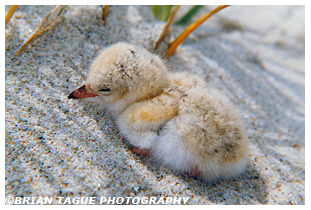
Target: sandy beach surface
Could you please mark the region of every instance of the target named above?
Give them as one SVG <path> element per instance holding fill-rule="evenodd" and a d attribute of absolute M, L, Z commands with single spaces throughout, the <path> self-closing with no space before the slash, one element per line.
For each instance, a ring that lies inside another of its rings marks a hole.
<path fill-rule="evenodd" d="M 94 105 L 81 100 L 68 100 L 69 93 L 84 83 L 91 63 L 101 50 L 112 44 L 123 41 L 139 45 L 151 50 L 160 34 L 165 23 L 154 19 L 151 6 L 111 6 L 109 12 L 106 25 L 102 25 L 100 6 L 69 6 L 57 21 L 18 55 L 16 53 L 54 6 L 20 6 L 5 29 L 5 188 L 6 196 L 19 197 L 54 197 L 53 203 L 57 204 L 57 197 L 96 197 L 96 203 L 102 197 L 165 197 L 190 197 L 186 204 L 305 204 L 305 53 L 305 6 L 232 6 L 225 9 L 206 22 L 193 33 L 186 40 L 166 62 L 171 71 L 186 71 L 198 75 L 211 85 L 223 91 L 234 103 L 240 111 L 250 144 L 249 166 L 242 176 L 214 183 L 206 183 L 173 171 L 166 167 L 130 152 L 128 142 L 121 137 L 114 123 L 107 113 Z M 168 42 L 178 35 L 185 27 L 173 25 L 169 34 L 156 53 L 164 57 Z M 214 7 L 206 6 L 195 18 L 199 17 Z M 190 7 L 182 6 L 177 18 L 182 16 Z"/>

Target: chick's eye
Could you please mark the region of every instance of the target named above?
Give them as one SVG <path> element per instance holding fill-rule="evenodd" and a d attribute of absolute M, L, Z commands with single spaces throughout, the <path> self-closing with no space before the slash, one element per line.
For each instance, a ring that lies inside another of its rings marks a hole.
<path fill-rule="evenodd" d="M 103 88 L 98 91 L 107 92 L 111 90 L 112 89 L 108 88 Z"/>

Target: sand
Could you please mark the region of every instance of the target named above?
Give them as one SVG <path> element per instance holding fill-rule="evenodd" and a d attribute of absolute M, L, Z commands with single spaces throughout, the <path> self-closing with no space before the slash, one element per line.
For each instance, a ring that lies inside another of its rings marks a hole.
<path fill-rule="evenodd" d="M 106 112 L 93 105 L 81 100 L 68 100 L 67 94 L 84 83 L 91 63 L 101 50 L 114 43 L 124 41 L 142 46 L 151 50 L 164 25 L 153 17 L 150 6 L 111 6 L 106 25 L 102 26 L 100 6 L 69 6 L 64 14 L 55 22 L 51 28 L 33 41 L 20 55 L 15 55 L 21 45 L 39 25 L 41 21 L 55 6 L 20 6 L 5 30 L 5 115 L 5 196 L 20 197 L 52 197 L 55 205 L 58 201 L 57 197 L 96 197 L 97 204 L 101 197 L 165 197 L 189 197 L 187 204 L 305 204 L 305 103 L 304 6 L 233 6 L 225 9 L 198 28 L 176 51 L 166 62 L 171 71 L 187 71 L 201 76 L 211 85 L 224 91 L 240 111 L 250 144 L 249 166 L 244 174 L 238 177 L 213 183 L 205 183 L 171 170 L 152 161 L 147 157 L 142 157 L 132 153 L 126 140 L 121 138 L 115 124 Z M 164 58 L 167 43 L 179 34 L 185 26 L 172 26 L 170 33 L 156 52 Z M 196 19 L 213 7 L 206 6 L 196 17 Z M 179 18 L 189 7 L 183 6 L 178 14 Z"/>

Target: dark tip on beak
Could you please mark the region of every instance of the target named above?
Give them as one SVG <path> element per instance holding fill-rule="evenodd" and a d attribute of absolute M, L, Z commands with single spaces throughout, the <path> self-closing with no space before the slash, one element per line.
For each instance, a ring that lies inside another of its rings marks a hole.
<path fill-rule="evenodd" d="M 75 90 L 71 93 L 70 94 L 68 97 L 68 99 L 80 99 L 85 98 L 98 96 L 98 95 L 91 93 L 86 90 L 85 85 L 84 85 L 79 88 Z"/>
<path fill-rule="evenodd" d="M 68 99 L 76 99 L 75 95 L 74 97 L 74 92 L 72 92 L 68 97 Z"/>

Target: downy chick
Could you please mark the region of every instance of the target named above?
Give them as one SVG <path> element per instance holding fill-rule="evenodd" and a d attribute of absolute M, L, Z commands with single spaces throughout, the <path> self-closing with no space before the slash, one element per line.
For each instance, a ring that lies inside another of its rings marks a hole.
<path fill-rule="evenodd" d="M 244 132 L 237 112 L 229 100 L 219 91 L 210 87 L 199 77 L 186 73 L 170 73 L 160 58 L 144 49 L 125 43 L 118 43 L 104 50 L 95 60 L 92 65 L 85 85 L 70 94 L 69 98 L 77 99 L 95 97 L 105 108 L 109 110 L 121 133 L 134 147 L 131 151 L 144 155 L 150 155 L 155 159 L 177 171 L 183 172 L 194 176 L 198 175 L 206 181 L 214 180 L 220 178 L 226 178 L 240 174 L 245 168 L 247 164 L 247 143 L 244 137 Z"/>

